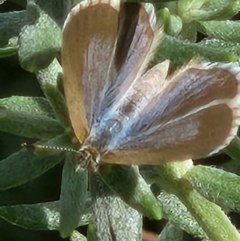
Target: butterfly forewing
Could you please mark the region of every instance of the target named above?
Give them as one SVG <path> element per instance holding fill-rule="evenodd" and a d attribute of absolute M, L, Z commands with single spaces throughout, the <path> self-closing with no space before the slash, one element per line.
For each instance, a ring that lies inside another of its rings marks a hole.
<path fill-rule="evenodd" d="M 71 122 L 76 135 L 81 143 L 87 136 L 92 118 L 95 110 L 99 104 L 101 96 L 101 92 L 106 83 L 108 74 L 108 70 L 112 57 L 118 30 L 118 17 L 120 6 L 120 1 L 108 1 L 101 0 L 97 1 L 84 1 L 75 7 L 68 16 L 63 29 L 62 52 L 62 64 L 64 75 L 64 88 Z"/>
<path fill-rule="evenodd" d="M 150 4 L 124 3 L 122 6 L 119 19 L 119 30 L 114 59 L 112 66 L 111 71 L 117 73 L 116 78 L 112 79 L 110 72 L 110 79 L 114 80 L 110 82 L 105 86 L 105 90 L 103 101 L 101 105 L 101 110 L 106 113 L 110 106 L 110 111 L 118 106 L 119 102 L 127 92 L 129 88 L 135 81 L 145 70 L 153 54 L 157 41 L 161 35 L 161 31 L 157 31 L 157 23 L 153 6 Z"/>
<path fill-rule="evenodd" d="M 167 82 L 166 86 L 161 90 L 159 94 L 148 103 L 148 108 L 141 112 L 138 118 L 131 124 L 125 127 L 125 133 L 121 133 L 117 139 L 111 142 L 108 149 L 116 149 L 103 159 L 107 162 L 115 162 L 119 159 L 121 163 L 146 164 L 157 164 L 169 161 L 179 161 L 191 158 L 200 158 L 217 152 L 221 149 L 228 145 L 233 138 L 237 133 L 240 115 L 239 110 L 239 95 L 240 89 L 239 85 L 240 77 L 239 79 L 240 68 L 234 65 L 208 65 L 198 65 L 190 66 L 172 76 Z M 114 156 L 118 156 L 117 160 Z"/>

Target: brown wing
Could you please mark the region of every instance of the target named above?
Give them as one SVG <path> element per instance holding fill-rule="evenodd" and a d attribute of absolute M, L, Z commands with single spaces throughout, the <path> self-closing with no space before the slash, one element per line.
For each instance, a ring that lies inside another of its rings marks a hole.
<path fill-rule="evenodd" d="M 147 60 L 151 57 L 154 44 L 157 35 L 155 31 L 156 25 L 156 20 L 153 6 L 149 4 L 123 3 L 119 0 L 91 0 L 82 2 L 73 9 L 66 20 L 63 31 L 62 52 L 62 63 L 64 74 L 64 88 L 71 121 L 73 128 L 78 139 L 81 143 L 85 139 L 93 125 L 98 122 L 101 117 L 122 95 L 121 90 L 125 91 L 129 86 L 145 69 L 147 64 Z"/>
<path fill-rule="evenodd" d="M 117 36 L 119 11 L 120 7 L 120 1 L 107 1 L 101 0 L 95 1 L 84 1 L 74 7 L 68 16 L 63 28 L 62 49 L 62 64 L 64 76 L 64 87 L 67 104 L 72 125 L 78 139 L 81 143 L 86 138 L 88 131 L 88 120 L 92 114 L 93 111 L 94 101 L 98 102 L 100 97 L 99 94 L 102 90 L 108 75 L 108 70 L 112 57 Z"/>
<path fill-rule="evenodd" d="M 123 97 L 128 90 L 144 72 L 150 60 L 153 56 L 154 51 L 162 35 L 162 30 L 157 25 L 154 7 L 150 4 L 126 3 L 122 5 L 119 18 L 119 32 L 114 59 L 110 73 L 109 78 L 115 81 L 109 81 L 105 87 L 103 100 L 100 108 L 102 112 L 107 113 L 109 109 L 116 108 Z"/>
<path fill-rule="evenodd" d="M 170 161 L 179 161 L 191 158 L 200 158 L 217 152 L 228 144 L 237 133 L 240 117 L 239 104 L 240 82 L 240 68 L 232 64 L 216 64 L 212 65 L 200 64 L 193 64 L 175 75 L 169 80 L 167 86 L 154 98 L 149 102 L 148 106 L 142 114 L 134 122 L 124 126 L 124 133 L 108 147 L 112 150 L 105 156 L 103 161 L 112 163 L 131 164 L 158 164 Z"/>

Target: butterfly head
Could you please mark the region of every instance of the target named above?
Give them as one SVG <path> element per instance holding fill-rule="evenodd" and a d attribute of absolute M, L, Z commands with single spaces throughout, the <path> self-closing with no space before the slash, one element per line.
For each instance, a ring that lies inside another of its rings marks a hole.
<path fill-rule="evenodd" d="M 85 144 L 79 149 L 78 154 L 78 161 L 79 165 L 83 168 L 86 168 L 95 171 L 97 170 L 99 163 L 101 158 L 100 153 L 95 146 L 94 146 L 90 144 Z"/>

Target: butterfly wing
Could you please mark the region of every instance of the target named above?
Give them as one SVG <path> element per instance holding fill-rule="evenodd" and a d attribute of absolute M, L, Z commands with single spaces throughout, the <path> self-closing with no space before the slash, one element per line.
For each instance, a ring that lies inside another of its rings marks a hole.
<path fill-rule="evenodd" d="M 103 93 L 104 97 L 99 109 L 103 114 L 108 115 L 111 111 L 117 107 L 119 102 L 134 83 L 142 74 L 146 69 L 149 61 L 153 56 L 154 51 L 161 36 L 162 31 L 157 26 L 157 22 L 153 5 L 149 4 L 127 3 L 122 5 L 119 16 L 119 29 L 114 58 L 110 69 L 109 80 L 106 84 Z"/>
<path fill-rule="evenodd" d="M 170 161 L 181 161 L 181 160 L 202 158 L 217 152 L 229 144 L 237 133 L 240 117 L 239 105 L 240 81 L 240 68 L 232 64 L 214 64 L 212 65 L 191 63 L 190 65 L 180 71 L 165 82 L 166 86 L 150 101 L 146 107 L 139 110 L 139 116 L 125 124 L 123 130 L 120 135 L 109 144 L 110 151 L 104 158 L 105 162 L 128 164 L 158 164 Z"/>
<path fill-rule="evenodd" d="M 154 9 L 151 4 L 123 3 L 119 0 L 91 0 L 81 2 L 71 11 L 66 21 L 63 29 L 62 52 L 62 63 L 64 75 L 64 87 L 67 104 L 72 125 L 76 135 L 81 144 L 86 137 L 87 137 L 93 125 L 98 123 L 104 113 L 120 98 L 128 87 L 145 69 L 152 52 L 155 36 L 156 19 L 154 13 Z M 121 89 L 123 93 L 119 93 Z"/>
<path fill-rule="evenodd" d="M 109 1 L 100 0 L 98 1 L 84 1 L 74 7 L 68 16 L 63 28 L 62 49 L 62 64 L 64 76 L 64 89 L 71 122 L 76 135 L 79 141 L 82 142 L 87 136 L 89 129 L 88 121 L 93 114 L 94 102 L 99 102 L 100 95 L 107 78 L 109 65 L 111 61 L 117 35 L 119 10 L 120 8 L 120 1 Z"/>

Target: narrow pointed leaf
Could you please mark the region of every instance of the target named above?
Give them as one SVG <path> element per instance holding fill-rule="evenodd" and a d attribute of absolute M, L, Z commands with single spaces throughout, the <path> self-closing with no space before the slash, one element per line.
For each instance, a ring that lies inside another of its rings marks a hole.
<path fill-rule="evenodd" d="M 201 20 L 205 21 L 208 20 L 223 19 L 228 19 L 232 17 L 236 14 L 237 14 L 240 9 L 240 5 L 239 1 L 233 0 L 210 0 L 212 1 L 206 0 L 180 0 L 178 3 L 178 11 L 180 16 L 188 23 L 195 20 Z"/>
<path fill-rule="evenodd" d="M 199 224 L 207 235 L 211 241 L 217 241 L 236 240 L 240 240 L 240 235 L 236 228 L 233 225 L 227 216 L 220 207 L 213 203 L 209 201 L 199 194 L 195 189 L 189 188 L 189 190 L 185 189 L 181 194 L 179 191 L 179 197 L 182 202 L 186 205 L 191 214 L 195 217 Z"/>
<path fill-rule="evenodd" d="M 221 49 L 226 52 L 228 52 L 234 54 L 237 58 L 238 60 L 240 57 L 240 43 L 226 41 L 224 40 L 212 38 L 213 39 L 206 39 L 198 43 L 199 46 L 208 47 L 217 51 L 220 49 Z"/>
<path fill-rule="evenodd" d="M 32 148 L 35 155 L 42 158 L 61 153 L 63 153 L 65 157 L 69 147 L 71 150 L 76 147 L 75 146 L 72 142 L 72 138 L 68 133 L 64 134 L 66 133 L 59 135 L 54 138 L 51 139 L 46 142 L 41 141 L 35 142 L 37 143 L 32 144 L 31 148 Z"/>
<path fill-rule="evenodd" d="M 228 20 L 226 21 L 199 21 L 197 27 L 198 31 L 208 36 L 219 39 L 228 41 L 230 42 L 239 43 L 240 35 L 240 23 L 237 21 L 232 21 Z"/>
<path fill-rule="evenodd" d="M 0 161 L 0 190 L 6 190 L 23 184 L 39 176 L 60 162 L 63 158 L 63 154 L 61 153 L 43 158 L 40 158 L 34 155 L 32 151 L 25 148 L 15 153 Z"/>
<path fill-rule="evenodd" d="M 178 227 L 171 222 L 168 222 L 164 228 L 161 233 L 158 237 L 156 241 L 182 241 L 183 237 L 183 231 Z"/>
<path fill-rule="evenodd" d="M 52 110 L 47 99 L 40 97 L 34 97 L 16 96 L 0 99 L 0 107 L 13 111 L 23 112 L 23 113 L 43 115 L 49 117 L 54 118 L 54 115 Z"/>
<path fill-rule="evenodd" d="M 59 201 L 54 201 L 56 202 L 52 202 L 33 204 L 29 204 L 9 206 L 4 206 L 0 207 L 0 218 L 2 218 L 8 222 L 23 228 L 33 230 L 58 230 L 60 221 L 60 205 Z M 91 208 L 86 206 L 79 222 L 78 226 L 87 225 L 91 217 Z"/>
<path fill-rule="evenodd" d="M 73 232 L 70 237 L 70 241 L 87 241 L 87 238 L 83 235 L 77 231 L 73 231 Z"/>
<path fill-rule="evenodd" d="M 158 199 L 161 204 L 163 208 L 163 212 L 164 218 L 165 218 L 175 225 L 181 229 L 194 236 L 201 238 L 207 238 L 206 234 L 204 232 L 196 220 L 190 213 L 187 208 L 183 204 L 175 195 L 166 193 L 167 192 L 163 191 L 158 195 Z"/>
<path fill-rule="evenodd" d="M 37 5 L 33 3 L 29 3 L 27 9 L 28 24 L 25 25 L 21 30 L 19 37 L 19 61 L 22 68 L 30 72 L 35 72 L 42 68 L 46 68 L 53 60 L 57 54 L 60 49 L 61 43 L 61 31 L 57 24 L 53 21 L 51 17 L 43 11 Z"/>
<path fill-rule="evenodd" d="M 19 46 L 8 46 L 0 48 L 0 58 L 8 57 L 13 55 L 17 53 L 18 47 Z"/>
<path fill-rule="evenodd" d="M 88 179 L 88 175 L 87 171 L 79 167 L 77 161 L 75 157 L 75 153 L 69 153 L 64 165 L 62 177 L 61 193 L 60 198 L 60 211 L 61 215 L 60 222 L 60 235 L 64 238 L 68 237 L 72 233 L 75 228 L 77 228 L 84 210 L 84 208 L 87 198 Z"/>
<path fill-rule="evenodd" d="M 171 14 L 168 8 L 162 8 L 158 13 L 158 17 L 161 22 L 163 22 L 164 26 L 164 32 L 167 34 L 172 36 L 176 36 L 181 32 L 182 28 L 182 23 L 181 18 L 176 15 Z"/>
<path fill-rule="evenodd" d="M 16 135 L 23 136 L 30 138 L 37 138 L 48 139 L 54 137 L 59 134 L 63 133 L 63 128 L 60 126 L 58 121 L 48 116 L 50 114 L 44 115 L 40 108 L 34 111 L 34 107 L 36 106 L 38 101 L 32 105 L 34 100 L 30 98 L 20 98 L 22 97 L 13 99 L 9 101 L 5 99 L 0 102 L 0 130 L 11 133 Z M 15 105 L 17 99 L 19 100 L 19 103 Z"/>
<path fill-rule="evenodd" d="M 240 186 L 235 184 L 240 183 L 240 177 L 234 174 L 215 168 L 198 165 L 194 168 L 187 172 L 184 178 L 186 178 L 196 190 L 205 197 L 214 202 L 224 207 L 235 211 L 240 212 L 240 202 L 239 198 L 240 194 Z"/>
<path fill-rule="evenodd" d="M 130 166 L 110 165 L 106 164 L 99 167 L 99 172 L 104 180 L 117 195 L 118 195 L 127 203 L 132 207 L 136 209 L 144 215 L 151 219 L 161 219 L 162 213 L 161 209 L 155 197 L 151 191 L 148 185 L 139 173 L 136 167 Z"/>
<path fill-rule="evenodd" d="M 209 46 L 200 45 L 196 43 L 187 42 L 167 35 L 165 35 L 162 40 L 157 49 L 155 54 L 153 63 L 155 63 L 169 59 L 176 65 L 180 65 L 184 63 L 189 61 L 194 58 L 202 58 L 211 61 L 220 62 L 227 61 L 225 62 L 235 61 L 239 58 L 236 54 L 224 49 L 220 48 L 216 49 Z"/>
<path fill-rule="evenodd" d="M 224 152 L 228 155 L 234 160 L 239 162 L 240 160 L 240 141 L 239 137 L 235 137 L 235 139 L 233 139 L 231 143 L 224 149 Z"/>
<path fill-rule="evenodd" d="M 36 73 L 37 78 L 45 95 L 48 99 L 57 119 L 58 119 L 60 123 L 63 127 L 67 127 L 69 126 L 69 122 L 67 109 L 65 99 L 60 91 L 58 85 L 60 81 L 61 84 L 62 78 L 62 69 L 60 65 L 56 59 L 54 59 L 52 63 L 46 68 L 41 70 Z"/>
<path fill-rule="evenodd" d="M 10 39 L 13 37 L 17 37 L 21 29 L 27 22 L 26 14 L 26 10 L 22 10 L 24 11 L 19 11 L 4 13 L 0 13 L 0 46 L 2 47 L 8 44 L 9 39 Z"/>
<path fill-rule="evenodd" d="M 90 185 L 92 198 L 93 208 L 93 231 L 95 235 L 89 231 L 89 235 L 96 241 L 128 240 L 135 241 L 141 241 L 142 239 L 141 235 L 142 231 L 142 218 L 140 214 L 134 209 L 129 206 L 113 193 L 109 188 L 102 180 L 100 176 L 96 173 L 91 173 Z"/>

